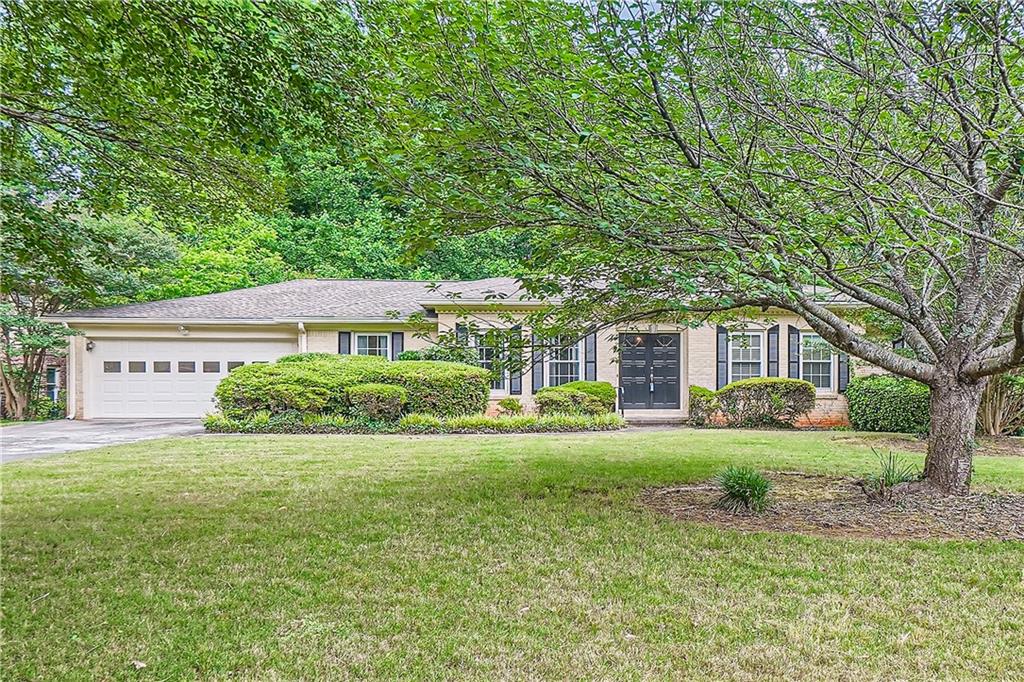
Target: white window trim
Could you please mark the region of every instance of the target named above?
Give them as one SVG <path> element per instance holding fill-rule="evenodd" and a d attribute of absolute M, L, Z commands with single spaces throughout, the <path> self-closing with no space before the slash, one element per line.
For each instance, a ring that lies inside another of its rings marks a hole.
<path fill-rule="evenodd" d="M 492 387 L 489 389 L 491 398 L 500 398 L 510 395 L 510 373 L 508 368 L 504 369 L 502 379 L 502 388 L 496 388 Z M 497 327 L 481 328 L 482 333 L 470 333 L 467 339 L 469 347 L 475 350 L 479 349 L 481 338 L 489 331 L 507 331 L 509 330 Z"/>
<path fill-rule="evenodd" d="M 760 368 L 758 377 L 767 377 L 767 331 L 762 329 L 743 329 L 729 332 L 728 343 L 727 383 L 731 383 L 736 380 L 733 376 L 733 354 L 736 346 L 733 342 L 733 337 L 742 335 L 755 336 L 759 336 L 761 341 L 760 352 Z"/>
<path fill-rule="evenodd" d="M 545 353 L 544 366 L 545 386 L 554 386 L 551 382 L 551 366 L 553 362 L 566 363 L 572 361 L 557 360 L 552 357 L 552 353 L 556 350 L 562 350 L 562 348 L 554 348 Z M 577 354 L 577 358 L 576 362 L 577 368 L 577 380 L 583 380 L 584 376 L 584 339 L 579 339 L 576 344 Z"/>
<path fill-rule="evenodd" d="M 826 388 L 822 387 L 816 387 L 816 394 L 823 394 L 827 395 L 838 394 L 838 353 L 836 349 L 830 345 L 831 350 L 830 369 L 830 386 Z M 804 364 L 804 341 L 807 336 L 816 336 L 821 338 L 819 334 L 812 329 L 800 329 L 800 344 L 798 350 L 798 354 L 801 379 L 805 379 Z"/>
<path fill-rule="evenodd" d="M 381 337 L 385 338 L 384 345 L 385 352 L 382 356 L 376 353 L 372 354 L 368 353 L 365 355 L 374 355 L 390 359 L 391 347 L 390 338 L 390 334 L 385 332 L 358 332 L 353 334 L 354 338 L 353 341 L 354 346 L 352 350 L 354 355 L 360 355 L 359 350 L 359 341 L 360 337 L 364 338 L 375 337 Z"/>

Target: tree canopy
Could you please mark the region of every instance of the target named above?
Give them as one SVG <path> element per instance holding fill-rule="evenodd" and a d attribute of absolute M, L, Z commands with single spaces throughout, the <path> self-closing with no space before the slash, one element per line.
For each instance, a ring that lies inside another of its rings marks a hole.
<path fill-rule="evenodd" d="M 837 348 L 933 387 L 933 433 L 928 466 L 929 480 L 946 491 L 966 491 L 977 401 L 987 376 L 1024 364 L 1024 232 L 1021 228 L 1024 154 L 1024 11 L 1021 3 L 760 2 L 734 3 L 550 3 L 525 0 L 494 5 L 414 2 L 397 9 L 366 2 L 361 11 L 371 48 L 364 97 L 380 130 L 373 155 L 401 187 L 444 221 L 431 223 L 453 233 L 508 226 L 531 230 L 536 246 L 534 288 L 569 293 L 571 314 L 597 319 L 666 314 L 689 318 L 746 306 L 777 307 L 797 313 Z M 819 300 L 824 287 L 899 331 L 915 353 L 907 358 Z"/>

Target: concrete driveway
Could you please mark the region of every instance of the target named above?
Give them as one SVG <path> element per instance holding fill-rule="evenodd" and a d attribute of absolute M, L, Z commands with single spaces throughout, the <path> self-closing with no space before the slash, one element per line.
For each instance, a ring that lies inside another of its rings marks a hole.
<path fill-rule="evenodd" d="M 0 461 L 7 462 L 94 448 L 103 446 L 171 436 L 188 436 L 203 432 L 202 423 L 197 419 L 185 420 L 97 420 L 83 421 L 63 420 L 35 423 L 29 423 L 0 427 Z"/>

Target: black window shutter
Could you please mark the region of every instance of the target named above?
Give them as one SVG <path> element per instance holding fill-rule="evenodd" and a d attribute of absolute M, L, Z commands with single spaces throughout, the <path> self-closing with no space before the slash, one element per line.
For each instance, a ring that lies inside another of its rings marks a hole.
<path fill-rule="evenodd" d="M 542 344 L 540 339 L 536 334 L 532 334 L 532 341 L 533 349 L 531 362 L 532 372 L 532 393 L 535 393 L 544 386 L 544 354 Z"/>
<path fill-rule="evenodd" d="M 597 381 L 597 355 L 596 332 L 587 335 L 584 340 L 584 377 L 586 381 Z"/>
<path fill-rule="evenodd" d="M 728 330 L 723 326 L 718 326 L 716 331 L 717 365 L 717 388 L 721 390 L 728 382 L 728 345 L 729 337 Z"/>
<path fill-rule="evenodd" d="M 351 332 L 338 332 L 338 354 L 351 354 Z"/>
<path fill-rule="evenodd" d="M 841 394 L 846 391 L 850 378 L 850 372 L 849 355 L 845 353 L 840 353 L 838 356 L 838 390 Z"/>
<path fill-rule="evenodd" d="M 767 351 L 768 355 L 767 368 L 769 377 L 779 377 L 779 344 L 780 326 L 777 324 L 768 329 Z"/>
<path fill-rule="evenodd" d="M 399 354 L 403 352 L 404 348 L 404 332 L 392 332 L 391 337 L 391 360 L 397 360 Z"/>
<path fill-rule="evenodd" d="M 797 379 L 801 378 L 800 355 L 801 336 L 799 329 L 789 324 L 788 329 L 788 377 Z"/>
<path fill-rule="evenodd" d="M 518 395 L 522 394 L 522 340 L 521 327 L 513 327 L 509 347 L 509 392 L 513 395 Z"/>

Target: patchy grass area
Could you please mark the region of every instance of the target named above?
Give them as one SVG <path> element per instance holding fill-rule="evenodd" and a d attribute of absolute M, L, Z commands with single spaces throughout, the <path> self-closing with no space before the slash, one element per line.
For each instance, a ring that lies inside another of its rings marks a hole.
<path fill-rule="evenodd" d="M 726 464 L 811 472 L 864 474 L 877 465 L 869 435 L 852 444 L 848 434 L 668 430 L 550 436 L 359 437 L 355 436 L 209 437 L 146 442 L 3 466 L 3 679 L 377 679 L 762 678 L 854 679 L 1017 678 L 1024 676 L 1024 543 L 848 540 L 728 531 L 673 520 L 642 509 L 637 496 L 647 487 L 709 478 Z M 1024 458 L 994 457 L 977 460 L 976 486 L 1024 491 Z"/>

